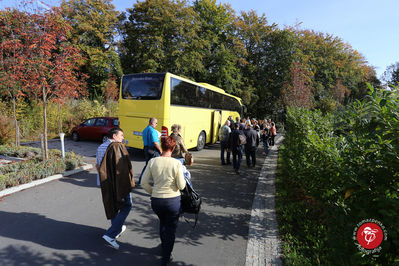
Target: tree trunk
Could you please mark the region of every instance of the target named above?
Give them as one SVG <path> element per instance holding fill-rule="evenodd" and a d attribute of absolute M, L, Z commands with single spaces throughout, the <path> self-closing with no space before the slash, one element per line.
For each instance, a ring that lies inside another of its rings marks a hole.
<path fill-rule="evenodd" d="M 12 97 L 13 107 L 13 114 L 15 129 L 15 146 L 18 147 L 20 146 L 19 133 L 18 122 L 16 116 L 16 102 L 15 97 Z"/>
<path fill-rule="evenodd" d="M 47 123 L 46 106 L 47 100 L 45 91 L 45 87 L 43 86 L 42 90 L 43 98 L 43 123 L 44 121 L 43 127 L 44 145 L 44 157 L 46 161 L 48 158 L 48 145 L 47 128 Z"/>
<path fill-rule="evenodd" d="M 62 127 L 61 112 L 61 105 L 59 102 L 58 106 L 59 118 L 58 124 L 59 128 L 59 133 L 60 133 L 64 132 L 62 131 Z"/>

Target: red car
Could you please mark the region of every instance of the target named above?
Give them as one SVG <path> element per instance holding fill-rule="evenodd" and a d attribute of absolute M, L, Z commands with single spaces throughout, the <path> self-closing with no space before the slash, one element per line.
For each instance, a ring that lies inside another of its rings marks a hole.
<path fill-rule="evenodd" d="M 107 135 L 110 129 L 115 127 L 119 127 L 119 122 L 118 118 L 114 117 L 96 117 L 88 119 L 79 125 L 73 128 L 71 132 L 73 141 L 77 141 L 80 139 L 95 140 L 103 142 L 107 140 Z"/>

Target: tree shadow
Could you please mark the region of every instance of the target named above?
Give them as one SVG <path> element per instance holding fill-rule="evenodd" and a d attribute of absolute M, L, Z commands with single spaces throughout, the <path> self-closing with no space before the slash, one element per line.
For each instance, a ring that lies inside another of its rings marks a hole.
<path fill-rule="evenodd" d="M 47 251 L 43 252 L 38 251 L 26 245 L 12 244 L 5 247 L 0 250 L 0 257 L 1 265 L 159 265 L 161 250 L 160 246 L 149 248 L 137 246 L 129 243 L 123 243 L 118 251 L 107 246 L 101 237 L 104 232 L 104 229 L 96 227 L 55 220 L 38 214 L 22 212 L 23 213 L 13 213 L 0 211 L 1 221 L 4 225 L 8 224 L 12 226 L 0 226 L 0 236 L 7 238 L 35 243 L 48 248 L 59 250 L 51 252 Z M 176 261 L 174 265 L 189 265 L 182 262 Z"/>

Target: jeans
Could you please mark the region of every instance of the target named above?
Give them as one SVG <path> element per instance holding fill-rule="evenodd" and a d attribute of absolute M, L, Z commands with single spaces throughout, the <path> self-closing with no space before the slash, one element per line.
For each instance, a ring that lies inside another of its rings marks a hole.
<path fill-rule="evenodd" d="M 251 164 L 251 162 L 250 158 L 251 156 L 252 162 L 252 166 L 255 166 L 256 162 L 256 149 L 253 149 L 249 150 L 245 150 L 246 157 L 246 161 L 248 168 Z"/>
<path fill-rule="evenodd" d="M 141 174 L 140 173 L 138 184 L 142 184 L 141 183 L 142 176 L 145 170 L 149 160 L 155 157 L 159 157 L 160 155 L 161 154 L 157 151 L 154 152 L 154 155 L 151 156 L 148 151 L 147 147 L 144 147 L 143 152 L 144 150 L 144 154 L 145 160 L 146 162 L 144 167 L 143 168 Z"/>
<path fill-rule="evenodd" d="M 242 152 L 243 154 L 242 147 L 240 146 L 235 149 L 233 149 L 233 166 L 236 171 L 238 171 L 240 168 L 240 166 L 242 158 Z"/>
<path fill-rule="evenodd" d="M 263 143 L 264 153 L 268 154 L 268 145 L 267 141 L 264 141 Z"/>
<path fill-rule="evenodd" d="M 226 141 L 221 141 L 221 163 L 224 164 L 225 164 L 225 162 L 224 153 L 228 146 L 228 142 Z M 230 151 L 227 151 L 227 155 L 226 158 L 227 164 L 230 164 Z"/>
<path fill-rule="evenodd" d="M 110 238 L 114 238 L 121 232 L 122 228 L 123 225 L 132 207 L 132 200 L 130 192 L 125 198 L 125 202 L 123 206 L 120 209 L 116 216 L 112 219 L 111 220 L 111 226 L 105 233 L 105 235 L 109 236 Z"/>
<path fill-rule="evenodd" d="M 172 198 L 157 198 L 151 197 L 151 206 L 153 210 L 158 217 L 160 222 L 159 225 L 159 232 L 161 241 L 162 251 L 162 266 L 168 262 L 174 246 L 175 239 L 175 235 L 178 223 L 181 203 L 180 204 L 181 196 Z"/>

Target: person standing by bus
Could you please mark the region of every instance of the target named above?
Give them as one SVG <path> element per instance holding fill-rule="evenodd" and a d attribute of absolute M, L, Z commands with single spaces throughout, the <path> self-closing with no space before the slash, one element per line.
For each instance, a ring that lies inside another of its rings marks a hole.
<path fill-rule="evenodd" d="M 248 120 L 246 123 L 244 134 L 245 133 L 246 138 L 245 151 L 247 167 L 255 167 L 256 163 L 256 151 L 259 144 L 259 137 L 257 133 L 252 127 L 252 126 Z M 252 166 L 251 163 L 251 158 L 252 160 Z"/>
<path fill-rule="evenodd" d="M 243 151 L 243 147 L 241 143 L 239 135 L 244 135 L 244 134 L 241 129 L 240 131 L 240 126 L 239 122 L 234 124 L 234 129 L 231 133 L 229 139 L 229 148 L 231 149 L 233 156 L 233 167 L 236 173 L 239 174 L 239 171 L 242 158 Z"/>
<path fill-rule="evenodd" d="M 148 163 L 150 159 L 155 157 L 159 157 L 161 153 L 160 140 L 157 130 L 155 128 L 157 125 L 157 119 L 153 117 L 149 119 L 149 124 L 143 131 L 142 135 L 144 146 L 144 150 L 143 148 L 146 163 L 140 175 L 138 185 L 142 184 L 141 183 L 142 176 Z"/>
<path fill-rule="evenodd" d="M 229 137 L 231 132 L 230 125 L 230 120 L 227 120 L 224 125 L 221 129 L 220 132 L 221 150 L 221 164 L 224 165 L 229 165 L 231 164 L 230 159 L 230 151 L 228 147 L 229 145 L 228 146 Z M 226 163 L 225 160 L 224 155 L 225 149 L 227 153 L 226 158 Z"/>

